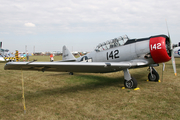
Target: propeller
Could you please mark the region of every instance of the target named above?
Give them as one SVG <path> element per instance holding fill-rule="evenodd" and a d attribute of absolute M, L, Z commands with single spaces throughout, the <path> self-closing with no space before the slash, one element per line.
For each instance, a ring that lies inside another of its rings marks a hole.
<path fill-rule="evenodd" d="M 174 56 L 173 45 L 171 41 L 168 27 L 167 22 L 166 20 L 167 32 L 168 30 L 168 35 L 170 42 L 171 47 L 170 45 L 171 54 L 171 58 L 174 72 L 175 76 L 177 75 L 176 70 L 175 60 Z"/>
<path fill-rule="evenodd" d="M 177 75 L 176 71 L 176 67 L 175 62 L 174 53 L 172 49 L 171 51 L 171 56 L 173 68 L 175 76 Z"/>
<path fill-rule="evenodd" d="M 176 70 L 176 68 L 175 61 L 173 48 L 175 47 L 177 47 L 173 45 L 171 41 L 168 27 L 167 22 L 166 20 L 166 23 L 168 35 L 170 42 L 170 46 L 171 58 L 174 72 L 175 76 L 177 75 Z M 163 80 L 163 73 L 165 69 L 165 63 L 162 63 L 162 82 Z M 180 44 L 180 43 L 179 42 L 179 44 Z"/>

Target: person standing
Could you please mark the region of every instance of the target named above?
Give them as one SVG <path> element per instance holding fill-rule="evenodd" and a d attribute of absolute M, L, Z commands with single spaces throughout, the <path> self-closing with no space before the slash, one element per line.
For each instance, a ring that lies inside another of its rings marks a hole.
<path fill-rule="evenodd" d="M 23 59 L 25 63 L 26 54 L 24 52 Z"/>
<path fill-rule="evenodd" d="M 26 56 L 27 58 L 28 63 L 29 61 L 29 56 L 28 51 Z"/>
<path fill-rule="evenodd" d="M 53 62 L 54 61 L 53 54 L 50 54 L 50 62 Z"/>

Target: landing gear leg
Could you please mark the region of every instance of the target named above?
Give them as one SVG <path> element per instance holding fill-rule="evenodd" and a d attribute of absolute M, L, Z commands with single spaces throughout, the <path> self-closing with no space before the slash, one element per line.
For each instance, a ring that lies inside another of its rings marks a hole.
<path fill-rule="evenodd" d="M 153 67 L 149 67 L 150 73 L 149 72 L 148 77 L 149 81 L 153 81 L 157 82 L 159 79 L 159 74 L 158 73 Z"/>
<path fill-rule="evenodd" d="M 131 77 L 131 76 L 128 69 L 124 69 L 123 72 L 124 70 L 124 77 L 125 81 L 124 79 L 124 85 L 125 87 L 130 89 L 138 87 L 137 86 L 137 82 L 135 78 Z"/>

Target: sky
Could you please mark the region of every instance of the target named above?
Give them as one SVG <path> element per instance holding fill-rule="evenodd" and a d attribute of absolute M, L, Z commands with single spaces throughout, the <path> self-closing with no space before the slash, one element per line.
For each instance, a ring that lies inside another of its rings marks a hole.
<path fill-rule="evenodd" d="M 19 50 L 21 52 L 25 52 L 27 46 L 28 53 L 35 52 L 43 52 L 62 51 L 62 48 L 65 44 L 69 49 L 71 51 L 93 51 L 98 44 L 117 37 L 121 36 L 126 35 L 130 38 L 144 38 L 156 35 L 163 34 L 168 35 L 168 31 L 169 29 L 170 36 L 173 43 L 177 43 L 180 42 L 179 38 L 180 24 L 180 0 L 0 0 L 0 39 L 3 43 L 3 48 L 8 49 L 12 52 L 15 52 L 15 50 Z M 168 30 L 167 31 L 166 20 L 168 25 Z"/>

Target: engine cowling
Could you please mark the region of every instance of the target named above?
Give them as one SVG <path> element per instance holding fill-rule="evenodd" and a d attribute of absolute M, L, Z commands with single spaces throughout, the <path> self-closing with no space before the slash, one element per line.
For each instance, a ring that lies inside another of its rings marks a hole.
<path fill-rule="evenodd" d="M 160 63 L 169 61 L 171 58 L 171 53 L 170 42 L 169 37 L 168 37 L 165 35 L 159 35 L 161 36 L 156 36 L 150 37 L 149 46 L 151 56 L 155 63 Z"/>

